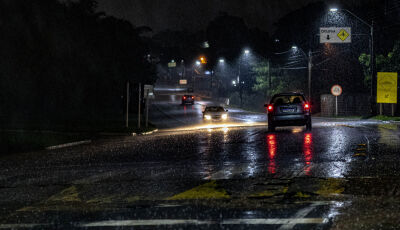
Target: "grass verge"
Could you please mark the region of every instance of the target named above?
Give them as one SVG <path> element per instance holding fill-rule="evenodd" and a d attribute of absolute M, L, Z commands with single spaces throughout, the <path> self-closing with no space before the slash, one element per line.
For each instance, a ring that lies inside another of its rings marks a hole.
<path fill-rule="evenodd" d="M 400 121 L 400 117 L 394 117 L 382 115 L 378 115 L 378 116 L 371 117 L 370 119 L 372 119 L 384 121 Z"/>

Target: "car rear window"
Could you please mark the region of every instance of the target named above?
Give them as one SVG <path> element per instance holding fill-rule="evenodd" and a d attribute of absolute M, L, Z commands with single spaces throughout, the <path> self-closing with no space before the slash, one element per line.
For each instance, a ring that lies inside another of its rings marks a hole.
<path fill-rule="evenodd" d="M 208 112 L 223 112 L 225 111 L 223 107 L 206 107 L 205 111 Z"/>
<path fill-rule="evenodd" d="M 283 104 L 299 104 L 304 102 L 305 100 L 303 96 L 299 95 L 286 95 L 284 96 L 277 96 L 272 99 L 271 102 L 276 105 Z"/>

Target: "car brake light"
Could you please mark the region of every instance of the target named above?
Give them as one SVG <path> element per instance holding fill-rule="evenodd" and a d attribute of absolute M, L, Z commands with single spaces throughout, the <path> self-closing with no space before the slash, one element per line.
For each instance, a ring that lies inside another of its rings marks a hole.
<path fill-rule="evenodd" d="M 194 96 L 190 97 L 193 99 L 194 99 Z"/>
<path fill-rule="evenodd" d="M 310 108 L 310 106 L 307 102 L 305 105 L 304 103 L 304 108 L 305 110 L 309 110 Z"/>
<path fill-rule="evenodd" d="M 273 106 L 272 105 L 268 105 L 267 110 L 269 111 L 267 112 L 272 112 L 273 110 Z"/>
<path fill-rule="evenodd" d="M 186 96 L 184 96 L 183 98 L 185 101 L 186 97 Z"/>

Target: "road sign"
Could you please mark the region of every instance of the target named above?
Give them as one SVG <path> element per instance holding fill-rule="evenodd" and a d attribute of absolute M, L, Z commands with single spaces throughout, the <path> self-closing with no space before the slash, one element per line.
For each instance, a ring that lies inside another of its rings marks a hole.
<path fill-rule="evenodd" d="M 377 103 L 391 103 L 396 104 L 397 102 L 397 82 L 398 74 L 395 72 L 378 72 L 377 75 Z"/>
<path fill-rule="evenodd" d="M 341 86 L 339 85 L 334 85 L 333 87 L 332 85 L 331 92 L 333 96 L 340 96 L 342 94 L 342 90 L 343 91 Z"/>
<path fill-rule="evenodd" d="M 351 27 L 321 27 L 320 30 L 320 43 L 351 43 Z"/>
<path fill-rule="evenodd" d="M 154 86 L 152 85 L 144 85 L 144 97 L 145 99 L 150 98 L 148 99 L 153 99 L 155 98 L 154 93 Z"/>
<path fill-rule="evenodd" d="M 168 67 L 171 68 L 177 67 L 176 66 L 176 62 L 172 61 L 168 63 Z"/>
<path fill-rule="evenodd" d="M 186 85 L 187 84 L 187 80 L 185 79 L 181 79 L 180 81 L 179 79 L 179 84 L 182 85 Z"/>

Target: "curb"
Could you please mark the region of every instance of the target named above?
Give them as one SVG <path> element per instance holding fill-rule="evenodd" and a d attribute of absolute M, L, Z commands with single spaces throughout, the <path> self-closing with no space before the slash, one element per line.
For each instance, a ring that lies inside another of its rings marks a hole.
<path fill-rule="evenodd" d="M 160 130 L 156 129 L 155 130 L 147 132 L 141 133 L 137 134 L 139 133 L 133 133 L 130 135 L 134 136 L 141 135 L 139 136 L 149 135 L 159 131 Z"/>
<path fill-rule="evenodd" d="M 59 145 L 51 146 L 44 148 L 47 150 L 52 150 L 59 149 L 67 147 L 77 146 L 78 145 L 87 144 L 93 142 L 90 140 L 85 140 L 83 141 L 73 142 Z"/>

